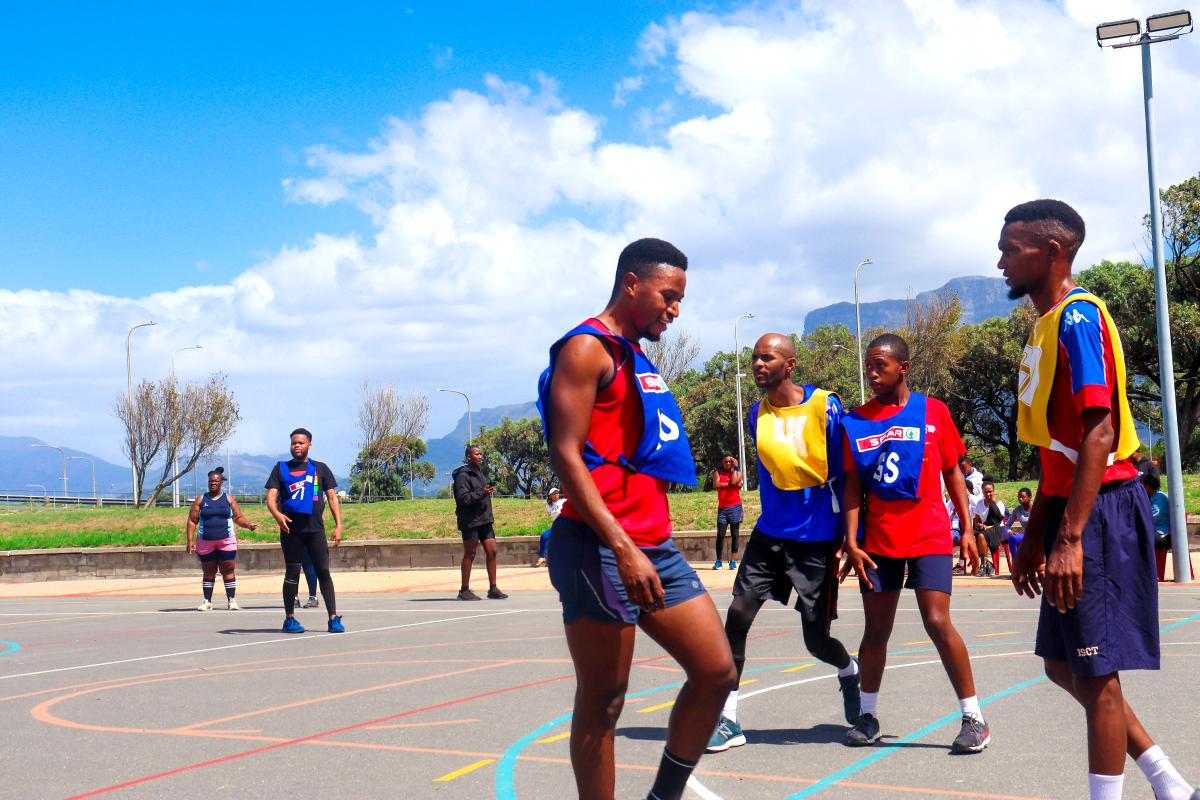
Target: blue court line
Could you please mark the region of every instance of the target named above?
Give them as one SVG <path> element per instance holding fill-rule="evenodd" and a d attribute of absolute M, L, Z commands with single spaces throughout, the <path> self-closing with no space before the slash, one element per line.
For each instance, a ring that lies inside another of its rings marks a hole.
<path fill-rule="evenodd" d="M 9 655 L 18 651 L 21 649 L 21 645 L 15 642 L 3 640 L 0 640 L 0 645 L 7 645 L 6 649 L 0 652 L 0 656 Z"/>

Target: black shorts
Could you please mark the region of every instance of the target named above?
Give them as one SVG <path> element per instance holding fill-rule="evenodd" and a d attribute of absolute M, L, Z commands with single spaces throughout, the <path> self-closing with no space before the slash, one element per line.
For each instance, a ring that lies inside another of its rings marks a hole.
<path fill-rule="evenodd" d="M 976 532 L 985 537 L 989 551 L 994 551 L 998 549 L 1000 545 L 1004 540 L 1004 530 L 1002 525 L 995 525 Z"/>
<path fill-rule="evenodd" d="M 490 539 L 495 539 L 495 533 L 493 524 L 489 523 L 484 525 L 477 526 L 465 529 L 461 531 L 462 538 L 464 542 L 476 539 L 480 541 L 484 541 Z"/>
<path fill-rule="evenodd" d="M 834 556 L 838 545 L 833 541 L 807 542 L 776 538 L 756 529 L 751 534 L 737 573 L 732 592 L 733 596 L 746 596 L 764 600 L 770 598 L 786 605 L 794 588 L 797 595 L 795 607 L 808 622 L 827 622 L 837 618 L 838 563 Z"/>

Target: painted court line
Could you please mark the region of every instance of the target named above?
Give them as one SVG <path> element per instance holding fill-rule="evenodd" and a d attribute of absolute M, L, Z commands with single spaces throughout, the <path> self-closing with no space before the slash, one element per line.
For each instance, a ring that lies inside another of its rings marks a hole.
<path fill-rule="evenodd" d="M 321 636 L 330 636 L 346 637 L 358 634 L 362 634 L 489 617 L 521 613 L 520 609 L 439 619 L 357 630 L 352 630 L 342 634 L 325 634 L 279 635 L 282 638 L 258 640 L 227 645 L 117 660 L 49 669 L 17 674 L 0 676 L 0 680 L 5 680 L 71 671 L 146 661 L 254 646 L 308 640 Z"/>
<path fill-rule="evenodd" d="M 446 774 L 440 777 L 435 778 L 433 782 L 448 782 L 495 762 L 496 758 L 486 758 L 477 761 L 462 768 Z"/>
<path fill-rule="evenodd" d="M 21 645 L 18 643 L 10 641 L 0 640 L 0 645 L 6 646 L 4 650 L 0 652 L 0 656 L 8 655 L 16 652 L 21 649 Z"/>
<path fill-rule="evenodd" d="M 537 743 L 542 744 L 550 744 L 570 737 L 570 732 L 559 734 L 538 740 Z"/>

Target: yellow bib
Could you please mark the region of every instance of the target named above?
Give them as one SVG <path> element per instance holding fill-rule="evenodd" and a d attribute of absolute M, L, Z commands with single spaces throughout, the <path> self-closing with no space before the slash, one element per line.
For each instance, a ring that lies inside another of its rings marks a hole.
<path fill-rule="evenodd" d="M 1053 309 L 1038 319 L 1028 338 L 1020 367 L 1018 386 L 1018 438 L 1033 445 L 1063 453 L 1074 463 L 1077 459 L 1077 451 L 1052 438 L 1048 424 L 1048 407 L 1058 361 L 1060 328 L 1063 314 L 1069 304 L 1080 300 L 1096 305 L 1108 330 L 1113 352 L 1118 413 L 1115 449 L 1109 458 L 1109 465 L 1118 459 L 1128 458 L 1140 446 L 1132 413 L 1127 400 L 1125 361 L 1117 327 L 1102 300 L 1087 291 L 1071 293 Z"/>
<path fill-rule="evenodd" d="M 826 425 L 828 397 L 834 393 L 814 388 L 801 405 L 780 408 L 772 406 L 765 396 L 760 403 L 755 428 L 758 456 L 770 474 L 772 485 L 783 490 L 796 490 L 814 487 L 826 483 L 828 479 L 828 463 Z"/>

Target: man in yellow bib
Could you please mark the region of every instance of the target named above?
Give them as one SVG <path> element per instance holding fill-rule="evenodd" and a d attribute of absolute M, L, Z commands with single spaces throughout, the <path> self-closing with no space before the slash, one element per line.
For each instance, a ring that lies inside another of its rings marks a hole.
<path fill-rule="evenodd" d="M 766 392 L 764 398 L 750 408 L 747 423 L 757 450 L 761 514 L 751 535 L 736 576 L 725 627 L 740 682 L 744 665 L 747 635 L 757 613 L 769 597 L 786 604 L 794 588 L 806 649 L 816 658 L 837 668 L 844 714 L 849 725 L 860 716 L 859 668 L 840 641 L 830 635 L 831 621 L 837 617 L 837 576 L 842 529 L 835 482 L 840 473 L 841 407 L 837 394 L 792 382 L 791 375 L 798 362 L 794 341 L 784 334 L 767 333 L 756 342 L 751 362 L 755 383 Z M 719 752 L 747 741 L 737 719 L 738 690 L 731 692 L 707 752 Z"/>

